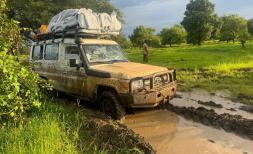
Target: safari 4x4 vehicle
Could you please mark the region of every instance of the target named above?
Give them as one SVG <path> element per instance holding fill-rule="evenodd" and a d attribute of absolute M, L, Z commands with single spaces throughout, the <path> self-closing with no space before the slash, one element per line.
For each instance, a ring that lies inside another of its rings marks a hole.
<path fill-rule="evenodd" d="M 175 70 L 154 66 L 130 62 L 125 56 L 118 44 L 104 35 L 93 34 L 85 32 L 81 32 L 76 28 L 75 32 L 65 32 L 49 33 L 38 36 L 32 47 L 30 57 L 30 61 L 34 63 L 34 69 L 42 78 L 50 80 L 53 82 L 54 89 L 76 97 L 82 99 L 98 103 L 101 107 L 104 113 L 109 115 L 115 119 L 119 119 L 125 115 L 125 108 L 140 108 L 155 107 L 162 103 L 169 101 L 176 94 L 176 74 Z"/>

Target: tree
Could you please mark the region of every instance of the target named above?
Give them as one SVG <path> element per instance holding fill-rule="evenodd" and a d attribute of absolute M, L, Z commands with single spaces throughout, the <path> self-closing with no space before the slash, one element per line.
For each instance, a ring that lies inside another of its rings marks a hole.
<path fill-rule="evenodd" d="M 212 22 L 213 27 L 212 30 L 211 34 L 210 39 L 214 40 L 218 40 L 220 37 L 220 31 L 222 27 L 222 19 L 216 15 L 215 16 Z"/>
<path fill-rule="evenodd" d="M 125 49 L 130 48 L 134 47 L 133 46 L 132 43 L 129 39 L 125 38 L 122 34 L 120 35 L 118 35 L 115 39 L 115 40 L 121 47 Z"/>
<path fill-rule="evenodd" d="M 252 35 L 250 36 L 253 36 L 253 19 L 251 19 L 247 21 L 248 32 Z"/>
<path fill-rule="evenodd" d="M 186 38 L 186 34 L 187 35 L 185 30 L 182 26 L 178 25 L 176 25 L 174 26 L 173 27 L 168 29 L 169 28 L 164 28 L 160 33 L 160 35 L 162 42 L 163 45 L 169 44 L 171 48 L 172 44 L 179 44 L 185 42 Z"/>
<path fill-rule="evenodd" d="M 157 35 L 152 35 L 147 41 L 149 45 L 149 46 L 154 47 L 160 47 L 161 45 L 161 40 L 159 36 Z"/>
<path fill-rule="evenodd" d="M 153 41 L 151 40 L 158 39 L 154 37 L 154 35 L 155 29 L 151 28 L 146 28 L 142 25 L 140 26 L 139 26 L 134 29 L 133 34 L 129 37 L 132 43 L 135 47 L 139 47 L 141 48 L 144 42 L 144 40 L 147 40 L 148 42 L 149 43 Z"/>
<path fill-rule="evenodd" d="M 95 10 L 93 11 L 111 13 L 114 11 L 116 11 L 120 17 L 121 21 L 122 19 L 122 15 L 118 9 L 117 9 L 111 4 L 109 0 L 55 0 L 8 0 L 8 2 L 9 12 L 8 10 L 9 17 L 21 22 L 21 27 L 30 28 L 34 30 L 39 28 L 41 24 L 45 24 L 49 23 L 50 19 L 55 15 L 61 11 L 66 9 L 73 8 L 89 8 Z"/>
<path fill-rule="evenodd" d="M 21 38 L 19 34 L 19 30 L 18 22 L 12 19 L 9 19 L 6 14 L 6 12 L 7 10 L 5 1 L 0 0 L 0 5 L 0 43 L 0 51 L 8 50 L 8 54 L 9 53 L 13 55 L 17 55 L 20 42 Z M 7 36 L 9 37 L 6 37 Z"/>
<path fill-rule="evenodd" d="M 227 42 L 231 40 L 233 40 L 234 43 L 237 38 L 240 42 L 241 41 L 242 46 L 244 47 L 244 45 L 248 39 L 249 36 L 247 26 L 247 21 L 243 18 L 237 15 L 228 15 L 223 17 L 222 18 L 223 24 L 221 30 L 221 40 L 226 40 Z"/>
<path fill-rule="evenodd" d="M 193 43 L 191 44 L 197 45 L 195 44 L 201 45 L 202 42 L 210 37 L 212 30 L 213 27 L 212 22 L 215 17 L 215 8 L 214 4 L 213 4 L 207 0 L 191 0 L 189 4 L 188 3 L 186 8 L 185 15 L 185 16 L 181 24 L 183 25 L 187 32 L 187 39 L 188 43 Z"/>

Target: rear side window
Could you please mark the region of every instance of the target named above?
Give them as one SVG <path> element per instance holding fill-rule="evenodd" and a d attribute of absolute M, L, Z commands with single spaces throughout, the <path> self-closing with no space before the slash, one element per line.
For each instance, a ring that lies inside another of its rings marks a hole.
<path fill-rule="evenodd" d="M 65 59 L 68 60 L 72 59 L 76 59 L 80 60 L 79 48 L 76 46 L 66 46 L 65 49 Z"/>
<path fill-rule="evenodd" d="M 34 46 L 33 51 L 33 57 L 32 55 L 33 60 L 39 60 L 43 59 L 43 50 L 44 46 L 42 45 L 38 46 Z"/>
<path fill-rule="evenodd" d="M 58 60 L 59 45 L 60 44 L 48 44 L 50 45 L 46 45 L 45 54 L 44 59 L 47 60 Z"/>

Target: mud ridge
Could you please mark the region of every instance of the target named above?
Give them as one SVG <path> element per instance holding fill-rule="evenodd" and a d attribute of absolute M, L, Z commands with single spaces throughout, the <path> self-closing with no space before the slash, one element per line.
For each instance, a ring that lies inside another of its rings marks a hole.
<path fill-rule="evenodd" d="M 186 119 L 190 119 L 196 122 L 201 123 L 208 126 L 211 126 L 218 129 L 223 129 L 228 132 L 232 132 L 236 134 L 250 139 L 253 140 L 253 120 L 245 119 L 238 115 L 222 114 L 220 115 L 216 113 L 213 109 L 209 110 L 202 107 L 196 108 L 190 107 L 188 108 L 175 106 L 171 104 L 167 104 L 166 107 L 167 110 L 174 112 L 186 118 Z"/>
<path fill-rule="evenodd" d="M 144 138 L 137 134 L 126 126 L 118 122 L 108 120 L 94 119 L 93 120 L 89 120 L 88 124 L 86 127 L 91 130 L 96 130 L 94 136 L 95 141 L 96 145 L 99 145 L 99 148 L 108 150 L 109 153 L 123 153 L 122 148 L 130 149 L 134 149 L 137 148 L 146 154 L 155 154 L 156 152 L 151 145 L 144 140 Z M 139 152 L 133 150 L 132 153 L 139 153 Z"/>
<path fill-rule="evenodd" d="M 200 101 L 199 99 L 198 104 L 199 104 L 211 107 L 218 108 L 222 108 L 224 107 L 220 104 L 218 104 L 212 101 L 206 102 Z"/>
<path fill-rule="evenodd" d="M 241 106 L 239 109 L 253 114 L 253 106 Z"/>

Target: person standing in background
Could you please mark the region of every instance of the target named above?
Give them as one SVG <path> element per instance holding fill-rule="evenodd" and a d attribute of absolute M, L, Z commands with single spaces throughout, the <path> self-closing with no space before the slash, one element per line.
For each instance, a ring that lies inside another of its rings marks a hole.
<path fill-rule="evenodd" d="M 148 47 L 147 40 L 144 40 L 143 51 L 143 61 L 144 63 L 148 63 Z"/>

